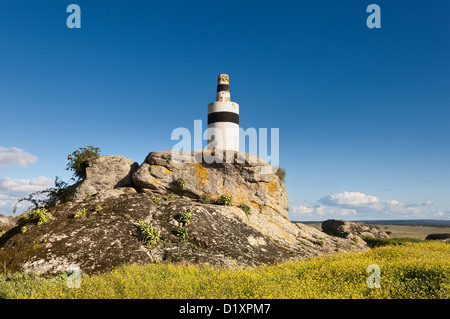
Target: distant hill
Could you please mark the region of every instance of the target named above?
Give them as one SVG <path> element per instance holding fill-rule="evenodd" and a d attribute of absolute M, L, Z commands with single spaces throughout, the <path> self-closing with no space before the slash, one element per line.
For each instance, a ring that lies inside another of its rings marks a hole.
<path fill-rule="evenodd" d="M 421 219 L 412 219 L 410 220 L 355 220 L 352 222 L 362 222 L 368 224 L 380 224 L 401 225 L 422 226 L 446 227 L 450 227 L 450 220 L 443 220 Z M 312 224 L 313 223 L 322 223 L 322 221 L 291 221 L 294 223 Z"/>

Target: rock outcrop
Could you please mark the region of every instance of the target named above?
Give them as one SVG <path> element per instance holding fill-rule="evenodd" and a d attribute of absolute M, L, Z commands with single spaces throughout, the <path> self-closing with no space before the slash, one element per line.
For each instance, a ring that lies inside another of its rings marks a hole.
<path fill-rule="evenodd" d="M 262 265 L 346 251 L 358 251 L 367 249 L 365 242 L 330 236 L 314 228 L 290 222 L 287 217 L 287 192 L 282 182 L 272 173 L 268 164 L 258 157 L 256 163 L 246 154 L 234 153 L 234 158 L 242 156 L 248 160 L 240 163 L 204 163 L 198 160 L 198 154 L 190 153 L 184 158 L 197 161 L 179 163 L 167 152 L 152 152 L 138 169 L 133 161 L 115 157 L 100 158 L 89 161 L 86 179 L 75 187 L 74 194 L 82 194 L 48 209 L 53 218 L 39 226 L 34 219 L 27 222 L 25 233 L 17 225 L 0 238 L 0 263 L 10 271 L 22 271 L 42 273 L 54 273 L 65 270 L 70 264 L 76 264 L 86 273 L 103 272 L 125 263 L 161 261 L 211 265 L 225 267 L 244 267 Z M 159 233 L 157 243 L 151 246 L 144 245 L 138 226 L 140 222 L 149 222 Z M 219 205 L 213 201 L 223 195 L 232 195 L 232 206 Z M 187 224 L 181 220 L 180 216 L 188 211 L 193 219 Z M 185 180 L 184 188 L 177 181 L 181 178 Z M 114 163 L 123 163 L 118 170 Z M 199 154 L 210 154 L 205 151 Z"/>
<path fill-rule="evenodd" d="M 330 219 L 322 222 L 321 226 L 323 231 L 328 234 L 333 235 L 341 236 L 350 238 L 356 236 L 360 237 L 375 238 L 379 239 L 382 238 L 389 238 L 388 234 L 375 226 L 369 225 L 359 222 L 352 222 L 340 220 Z"/>
<path fill-rule="evenodd" d="M 133 187 L 132 175 L 139 166 L 139 164 L 122 156 L 115 155 L 113 156 L 104 156 L 93 158 L 87 160 L 86 175 L 85 179 L 75 186 L 71 199 L 75 201 L 84 200 L 88 196 L 120 187 Z"/>
<path fill-rule="evenodd" d="M 14 227 L 15 223 L 13 219 L 10 217 L 0 214 L 0 231 L 6 231 L 13 227 Z"/>
<path fill-rule="evenodd" d="M 448 233 L 440 233 L 438 234 L 431 234 L 427 235 L 425 239 L 428 240 L 437 240 L 450 241 L 450 234 Z"/>
<path fill-rule="evenodd" d="M 222 195 L 232 195 L 234 204 L 244 203 L 259 211 L 266 209 L 271 209 L 282 215 L 287 217 L 288 197 L 285 186 L 273 172 L 271 166 L 260 157 L 246 153 L 232 152 L 228 163 L 224 161 L 227 159 L 225 152 L 203 151 L 183 153 L 180 157 L 173 158 L 171 151 L 150 152 L 144 162 L 133 175 L 133 181 L 136 187 L 166 193 L 167 191 L 188 196 L 195 199 L 208 198 L 215 201 Z M 181 177 L 186 183 L 185 189 L 181 189 L 177 182 Z M 207 160 L 211 164 L 205 163 Z"/>

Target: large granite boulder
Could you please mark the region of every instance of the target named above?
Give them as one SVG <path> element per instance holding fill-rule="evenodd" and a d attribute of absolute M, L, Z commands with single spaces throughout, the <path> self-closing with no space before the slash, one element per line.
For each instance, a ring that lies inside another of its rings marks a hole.
<path fill-rule="evenodd" d="M 149 189 L 163 193 L 170 192 L 184 195 L 195 199 L 208 198 L 213 201 L 217 200 L 221 195 L 232 195 L 234 205 L 243 204 L 249 205 L 258 211 L 269 209 L 287 218 L 288 196 L 284 183 L 274 174 L 270 165 L 260 157 L 246 153 L 232 152 L 228 158 L 225 152 L 209 151 L 203 151 L 185 152 L 178 156 L 169 151 L 150 152 L 144 162 L 133 175 L 133 181 L 136 187 L 143 189 Z M 186 182 L 183 190 L 177 182 L 178 179 L 182 179 Z"/>
<path fill-rule="evenodd" d="M 132 160 L 119 155 L 113 155 L 111 156 L 103 156 L 92 158 L 87 160 L 86 177 L 80 182 L 73 187 L 72 200 L 77 201 L 83 200 L 88 196 L 102 192 L 109 191 L 116 188 L 123 187 L 133 187 L 132 175 L 140 165 Z"/>

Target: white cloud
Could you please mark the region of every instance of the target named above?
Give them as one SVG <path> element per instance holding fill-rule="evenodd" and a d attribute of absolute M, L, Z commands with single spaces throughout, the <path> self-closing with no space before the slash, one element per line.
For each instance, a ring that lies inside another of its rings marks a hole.
<path fill-rule="evenodd" d="M 26 196 L 33 192 L 40 191 L 47 188 L 51 187 L 53 184 L 53 179 L 48 178 L 43 176 L 39 176 L 41 177 L 30 179 L 16 179 L 8 177 L 0 179 L 0 213 L 4 214 L 8 212 L 12 212 L 13 207 L 17 200 L 22 197 Z"/>
<path fill-rule="evenodd" d="M 450 211 L 444 211 L 440 209 L 432 209 L 431 212 L 432 212 L 434 217 L 441 219 L 450 219 Z"/>
<path fill-rule="evenodd" d="M 305 206 L 302 205 L 298 206 L 293 206 L 292 208 L 292 212 L 296 215 L 309 215 L 314 212 L 314 208 L 312 208 Z"/>
<path fill-rule="evenodd" d="M 426 202 L 420 203 L 409 203 L 405 204 L 405 207 L 416 207 L 429 206 L 433 205 L 432 201 L 428 200 L 424 201 Z"/>
<path fill-rule="evenodd" d="M 335 218 L 339 217 L 353 219 L 373 219 L 414 218 L 422 218 L 427 217 L 416 207 L 421 206 L 428 206 L 433 204 L 429 200 L 423 203 L 405 205 L 396 200 L 381 200 L 375 196 L 365 194 L 361 192 L 350 192 L 344 191 L 339 193 L 335 193 L 321 198 L 315 203 L 309 206 L 293 206 L 291 212 L 293 219 L 298 218 L 304 219 L 308 218 L 311 220 L 329 218 Z"/>
<path fill-rule="evenodd" d="M 37 161 L 37 157 L 30 154 L 21 149 L 15 147 L 7 148 L 0 146 L 0 169 L 9 166 L 20 166 L 25 167 L 31 165 Z"/>
<path fill-rule="evenodd" d="M 444 212 L 441 210 L 431 210 L 434 212 L 434 216 L 437 217 L 442 217 L 444 216 Z"/>
<path fill-rule="evenodd" d="M 340 215 L 345 216 L 356 215 L 357 213 L 356 209 L 340 209 L 339 212 Z"/>
<path fill-rule="evenodd" d="M 369 195 L 359 192 L 350 192 L 342 191 L 344 192 L 332 194 L 319 199 L 319 203 L 328 206 L 336 206 L 352 208 L 363 208 L 380 209 L 382 208 L 382 204 L 378 198 L 374 196 Z"/>
<path fill-rule="evenodd" d="M 0 193 L 16 194 L 21 195 L 41 190 L 50 187 L 53 183 L 53 179 L 48 178 L 43 176 L 39 176 L 41 177 L 30 179 L 16 179 L 8 177 L 0 179 Z"/>
<path fill-rule="evenodd" d="M 360 214 L 361 212 L 368 213 L 413 213 L 417 214 L 418 210 L 413 207 L 420 206 L 431 205 L 430 200 L 420 205 L 411 205 L 407 206 L 396 200 L 381 200 L 377 197 L 359 192 L 349 192 L 343 191 L 343 192 L 330 195 L 321 198 L 318 202 L 323 205 L 338 207 L 344 209 L 353 209 Z"/>

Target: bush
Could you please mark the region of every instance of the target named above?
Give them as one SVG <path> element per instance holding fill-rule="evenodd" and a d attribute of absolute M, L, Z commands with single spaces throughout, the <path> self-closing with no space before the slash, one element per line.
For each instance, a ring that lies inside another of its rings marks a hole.
<path fill-rule="evenodd" d="M 45 208 L 47 209 L 54 206 L 65 194 L 65 190 L 68 185 L 68 183 L 60 180 L 57 175 L 54 182 L 55 186 L 50 188 L 45 189 L 41 191 L 34 192 L 25 197 L 18 199 L 14 205 L 13 212 L 15 214 L 18 206 L 21 202 L 26 201 L 30 202 L 32 205 L 27 209 L 32 209 Z"/>
<path fill-rule="evenodd" d="M 142 242 L 146 245 L 150 247 L 157 244 L 160 240 L 160 235 L 161 231 L 159 230 L 154 229 L 150 222 L 151 221 L 140 221 L 137 226 L 140 233 L 142 237 Z"/>
<path fill-rule="evenodd" d="M 151 195 L 152 200 L 154 203 L 154 204 L 159 206 L 162 205 L 162 206 L 167 205 L 167 203 L 163 203 L 160 198 L 157 197 L 153 195 Z"/>
<path fill-rule="evenodd" d="M 238 205 L 238 207 L 242 209 L 248 217 L 249 214 L 250 216 L 251 210 L 250 212 L 250 207 L 248 205 L 241 203 L 243 204 Z"/>
<path fill-rule="evenodd" d="M 183 226 L 179 227 L 177 232 L 177 236 L 185 240 L 188 239 L 188 229 L 189 228 Z"/>
<path fill-rule="evenodd" d="M 183 190 L 186 188 L 186 180 L 183 178 L 178 178 L 177 181 L 179 187 Z"/>
<path fill-rule="evenodd" d="M 192 214 L 189 212 L 184 212 L 178 217 L 178 221 L 184 225 L 186 225 L 190 223 L 191 220 L 192 222 Z"/>
<path fill-rule="evenodd" d="M 74 218 L 85 218 L 86 216 L 86 212 L 85 208 L 80 208 L 82 209 L 78 209 L 74 216 Z"/>
<path fill-rule="evenodd" d="M 165 201 L 170 201 L 174 199 L 174 195 L 172 193 L 168 193 L 164 198 Z"/>
<path fill-rule="evenodd" d="M 199 201 L 204 204 L 210 204 L 212 202 L 210 196 L 206 195 L 202 197 L 202 199 L 201 197 Z"/>
<path fill-rule="evenodd" d="M 81 147 L 68 156 L 69 161 L 67 165 L 66 170 L 74 171 L 74 176 L 80 180 L 86 178 L 86 170 L 87 164 L 86 162 L 88 159 L 98 157 L 100 154 L 100 149 L 97 147 L 89 146 L 85 148 Z"/>
<path fill-rule="evenodd" d="M 47 209 L 43 208 L 39 208 L 32 211 L 27 215 L 21 217 L 18 221 L 18 225 L 21 226 L 25 225 L 25 224 L 31 220 L 37 220 L 37 225 L 40 225 L 45 223 L 49 221 L 52 217 L 51 213 L 48 212 Z"/>
<path fill-rule="evenodd" d="M 95 211 L 97 212 L 101 212 L 103 209 L 104 208 L 100 205 L 98 205 L 95 207 Z"/>
<path fill-rule="evenodd" d="M 217 201 L 217 204 L 222 205 L 228 206 L 232 206 L 232 195 L 221 195 Z"/>
<path fill-rule="evenodd" d="M 282 182 L 285 183 L 286 171 L 287 170 L 281 167 L 278 167 L 276 172 L 275 175 L 279 177 Z"/>

